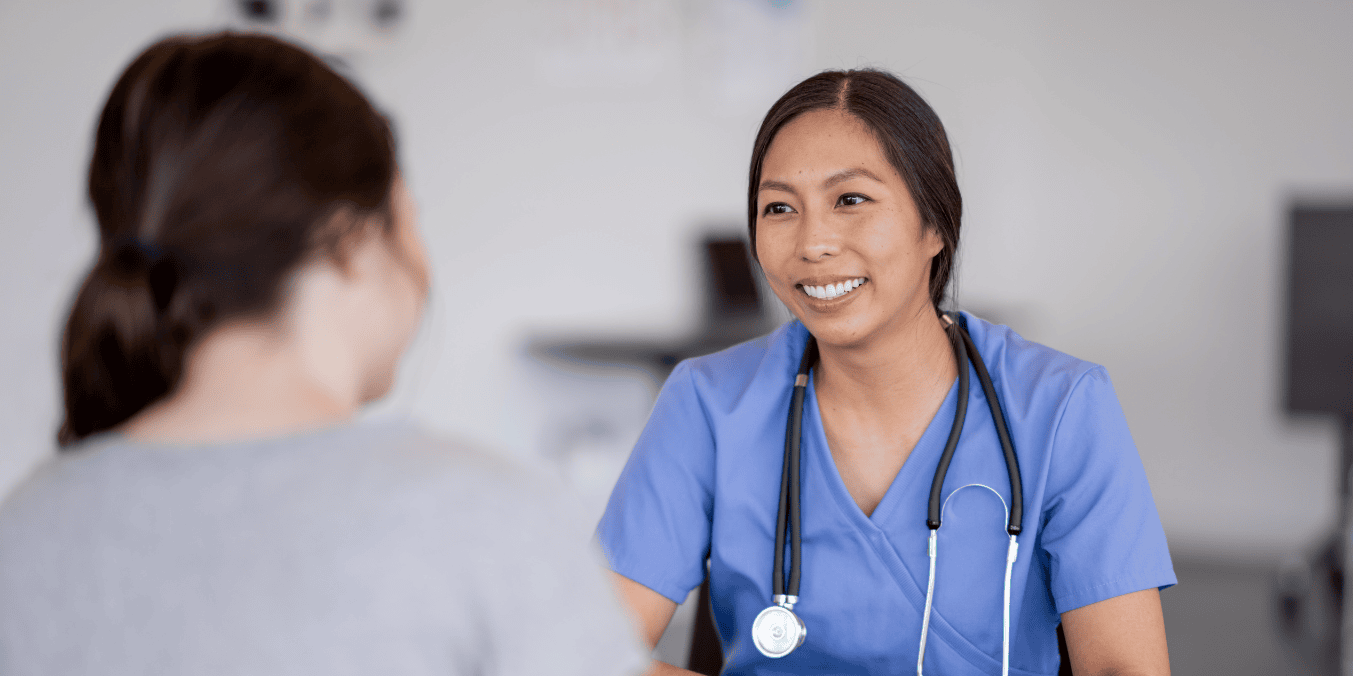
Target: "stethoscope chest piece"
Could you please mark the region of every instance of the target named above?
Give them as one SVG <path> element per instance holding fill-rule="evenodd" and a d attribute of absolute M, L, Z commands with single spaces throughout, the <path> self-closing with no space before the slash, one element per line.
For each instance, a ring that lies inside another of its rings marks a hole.
<path fill-rule="evenodd" d="M 770 658 L 784 657 L 803 644 L 806 638 L 806 627 L 803 622 L 792 610 L 792 601 L 787 600 L 765 608 L 756 616 L 752 628 L 752 633 L 755 645 L 762 654 Z"/>

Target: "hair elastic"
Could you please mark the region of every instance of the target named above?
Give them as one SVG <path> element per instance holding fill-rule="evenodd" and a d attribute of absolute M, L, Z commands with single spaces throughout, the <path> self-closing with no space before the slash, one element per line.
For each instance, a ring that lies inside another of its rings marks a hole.
<path fill-rule="evenodd" d="M 123 272 L 135 275 L 144 275 L 151 292 L 153 301 L 158 312 L 164 312 L 171 301 L 179 282 L 179 272 L 175 256 L 164 247 L 139 237 L 132 236 L 118 239 L 113 249 L 112 261 L 114 265 Z"/>

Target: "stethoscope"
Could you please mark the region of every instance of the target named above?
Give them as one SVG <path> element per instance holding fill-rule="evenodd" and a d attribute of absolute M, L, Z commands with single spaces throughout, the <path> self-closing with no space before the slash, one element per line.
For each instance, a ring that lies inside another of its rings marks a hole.
<path fill-rule="evenodd" d="M 800 448 L 803 407 L 810 371 L 819 356 L 816 341 L 811 336 L 803 353 L 793 387 L 787 428 L 775 543 L 772 605 L 760 612 L 753 622 L 752 631 L 754 642 L 760 652 L 770 658 L 786 657 L 806 640 L 806 625 L 792 610 L 798 596 L 801 570 Z M 1011 576 L 1018 549 L 1017 537 L 1022 529 L 1022 482 L 1010 432 L 985 365 L 968 332 L 954 316 L 942 314 L 954 351 L 959 376 L 957 406 L 951 430 L 932 482 L 927 511 L 929 572 L 916 674 L 923 674 L 923 664 L 934 592 L 937 552 L 937 534 L 948 499 L 941 500 L 943 485 L 965 421 L 969 388 L 969 357 L 976 371 L 992 416 L 1003 451 L 1011 489 L 1011 501 L 1006 510 L 1009 543 L 1006 560 L 1003 609 L 1002 675 L 1008 675 Z M 789 580 L 785 586 L 785 540 L 787 530 L 790 538 Z M 1005 504 L 999 493 L 984 484 L 969 484 L 954 490 L 949 497 L 963 488 L 980 487 L 992 491 Z"/>

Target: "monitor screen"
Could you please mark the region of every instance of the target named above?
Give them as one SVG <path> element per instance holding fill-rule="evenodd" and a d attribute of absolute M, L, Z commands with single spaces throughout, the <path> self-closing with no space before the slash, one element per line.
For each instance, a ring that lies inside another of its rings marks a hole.
<path fill-rule="evenodd" d="M 705 249 L 708 275 L 708 308 L 713 322 L 730 317 L 760 316 L 762 309 L 761 300 L 747 246 L 742 238 L 732 237 L 725 238 L 711 237 L 705 240 Z"/>
<path fill-rule="evenodd" d="M 1353 413 L 1353 205 L 1341 207 L 1319 206 L 1296 206 L 1291 211 L 1288 286 L 1286 404 L 1290 411 Z"/>

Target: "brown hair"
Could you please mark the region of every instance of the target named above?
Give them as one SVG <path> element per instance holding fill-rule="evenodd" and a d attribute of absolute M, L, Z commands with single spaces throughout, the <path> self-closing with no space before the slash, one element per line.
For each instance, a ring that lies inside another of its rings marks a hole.
<path fill-rule="evenodd" d="M 958 245 L 962 207 L 951 151 L 943 125 L 931 107 L 910 87 L 892 74 L 873 69 L 838 71 L 825 71 L 809 78 L 790 89 L 768 110 L 756 137 L 751 160 L 748 195 L 748 222 L 750 239 L 755 253 L 758 190 L 765 156 L 778 131 L 786 124 L 800 115 L 815 110 L 841 110 L 857 118 L 872 130 L 890 163 L 906 183 L 924 224 L 940 236 L 944 248 L 932 259 L 929 284 L 930 299 L 938 311 L 945 299 Z"/>
<path fill-rule="evenodd" d="M 373 215 L 389 231 L 389 198 L 396 172 L 395 146 L 388 124 L 356 87 L 305 50 L 274 38 L 225 33 L 195 37 L 173 37 L 154 44 L 133 61 L 113 87 L 98 123 L 87 185 L 101 237 L 98 256 L 79 289 L 64 330 L 61 353 L 65 416 L 57 437 L 62 446 L 118 425 L 175 389 L 182 375 L 186 351 L 204 334 L 226 319 L 264 315 L 276 309 L 287 276 L 316 252 L 332 252 L 347 232 Z M 342 210 L 355 218 L 334 218 Z"/>

